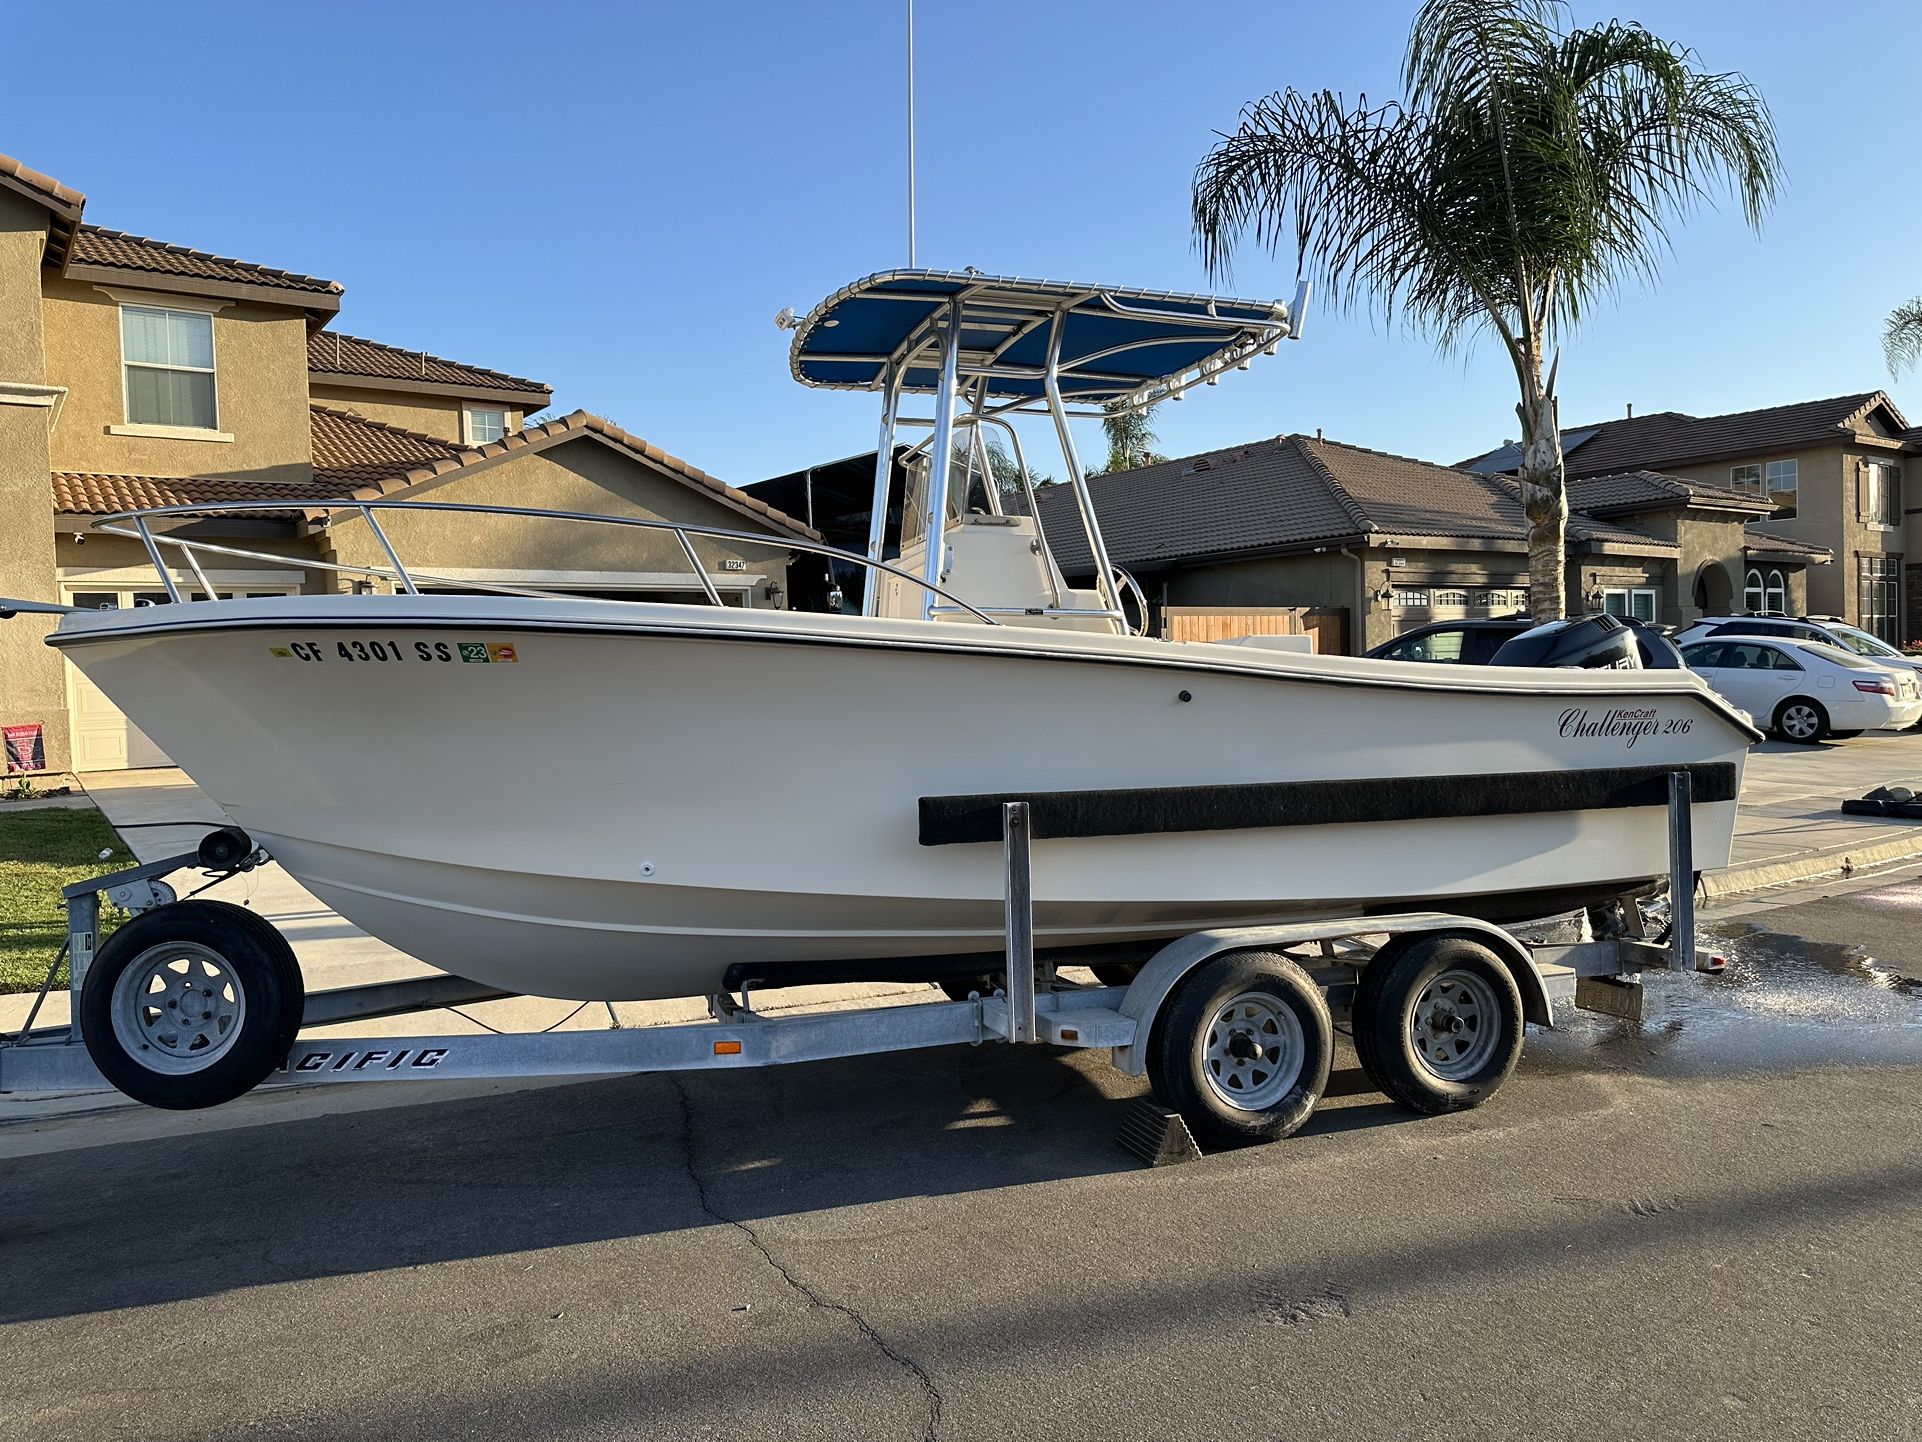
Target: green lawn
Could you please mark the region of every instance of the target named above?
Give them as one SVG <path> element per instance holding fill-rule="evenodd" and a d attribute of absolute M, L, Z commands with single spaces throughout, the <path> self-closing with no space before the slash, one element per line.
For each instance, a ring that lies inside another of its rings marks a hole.
<path fill-rule="evenodd" d="M 65 937 L 66 920 L 59 892 L 64 885 L 131 863 L 133 858 L 117 834 L 96 810 L 58 808 L 18 810 L 0 801 L 0 994 L 37 990 Z M 116 919 L 103 906 L 102 931 L 109 931 Z M 103 862 L 99 853 L 110 848 L 112 855 Z"/>

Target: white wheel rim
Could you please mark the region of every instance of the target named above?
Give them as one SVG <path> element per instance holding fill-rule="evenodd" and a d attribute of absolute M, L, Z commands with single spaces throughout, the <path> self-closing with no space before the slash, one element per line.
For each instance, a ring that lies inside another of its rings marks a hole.
<path fill-rule="evenodd" d="M 1408 1030 L 1412 1053 L 1425 1070 L 1443 1081 L 1458 1082 L 1471 1078 L 1487 1064 L 1501 1040 L 1502 1016 L 1494 988 L 1478 974 L 1458 968 L 1440 973 L 1423 989 L 1409 1015 Z"/>
<path fill-rule="evenodd" d="M 1782 718 L 1782 729 L 1793 738 L 1805 739 L 1814 735 L 1819 727 L 1814 713 L 1810 707 L 1797 705 L 1785 708 Z"/>
<path fill-rule="evenodd" d="M 1292 1009 L 1271 993 L 1254 991 L 1239 994 L 1220 1007 L 1202 1037 L 1203 1074 L 1214 1093 L 1230 1106 L 1240 1110 L 1263 1111 L 1276 1104 L 1293 1089 L 1301 1075 L 1305 1058 L 1305 1043 L 1301 1022 Z"/>
<path fill-rule="evenodd" d="M 220 953 L 192 942 L 173 942 L 149 948 L 134 959 L 116 979 L 110 1007 L 114 1037 L 124 1053 L 150 1071 L 177 1076 L 202 1070 L 230 1051 L 246 1018 L 246 998 L 235 969 Z"/>

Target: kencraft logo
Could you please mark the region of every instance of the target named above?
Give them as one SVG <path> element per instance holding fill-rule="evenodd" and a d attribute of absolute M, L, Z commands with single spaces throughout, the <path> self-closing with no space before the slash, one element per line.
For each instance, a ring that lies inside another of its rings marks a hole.
<path fill-rule="evenodd" d="M 1624 750 L 1632 749 L 1636 741 L 1645 736 L 1686 734 L 1691 728 L 1691 718 L 1662 719 L 1655 708 L 1612 708 L 1598 717 L 1585 708 L 1571 708 L 1562 712 L 1559 719 L 1558 734 L 1566 738 L 1622 741 Z"/>

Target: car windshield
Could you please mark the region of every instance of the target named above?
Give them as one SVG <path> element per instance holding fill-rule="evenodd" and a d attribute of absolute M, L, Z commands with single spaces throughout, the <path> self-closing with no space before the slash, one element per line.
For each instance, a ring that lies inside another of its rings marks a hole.
<path fill-rule="evenodd" d="M 1903 659 L 1900 651 L 1872 635 L 1845 625 L 1832 625 L 1827 628 L 1834 644 L 1857 654 L 1870 657 Z"/>

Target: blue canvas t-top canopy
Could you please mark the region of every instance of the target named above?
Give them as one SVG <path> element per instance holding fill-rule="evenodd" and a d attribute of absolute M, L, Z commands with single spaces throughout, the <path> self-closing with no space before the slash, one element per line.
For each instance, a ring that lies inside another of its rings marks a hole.
<path fill-rule="evenodd" d="M 893 270 L 850 284 L 821 303 L 798 324 L 790 352 L 792 374 L 804 384 L 823 388 L 884 390 L 893 379 L 902 393 L 932 394 L 940 388 L 944 334 L 958 304 L 960 339 L 956 377 L 965 393 L 986 398 L 1045 400 L 1051 359 L 1063 403 L 1097 404 L 1137 395 L 1145 399 L 1177 394 L 1299 334 L 1306 287 L 1289 304 L 983 275 L 970 271 Z"/>

